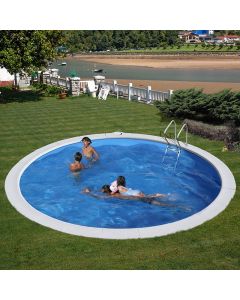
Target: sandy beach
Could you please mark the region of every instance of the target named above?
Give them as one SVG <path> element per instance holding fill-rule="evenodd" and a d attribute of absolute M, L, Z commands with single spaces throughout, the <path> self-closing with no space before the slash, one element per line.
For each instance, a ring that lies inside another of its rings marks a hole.
<path fill-rule="evenodd" d="M 115 55 L 82 55 L 80 56 L 75 56 L 75 57 L 83 60 L 98 63 L 117 65 L 128 66 L 137 66 L 157 68 L 171 68 L 176 69 L 181 68 L 194 69 L 240 69 L 240 56 L 231 56 L 233 55 L 225 56 L 197 56 L 185 55 L 181 56 L 153 55 Z"/>
<path fill-rule="evenodd" d="M 150 85 L 152 90 L 161 91 L 166 91 L 170 89 L 173 90 L 183 89 L 198 88 L 203 89 L 204 94 L 205 93 L 216 93 L 225 89 L 230 89 L 233 91 L 240 91 L 240 83 L 218 82 L 200 82 L 178 81 L 169 81 L 147 80 L 128 80 L 120 79 L 118 80 L 116 79 L 119 84 L 128 85 L 129 81 L 130 82 L 134 85 L 133 86 L 145 88 Z M 112 80 L 113 79 L 107 79 L 108 82 Z"/>
<path fill-rule="evenodd" d="M 210 56 L 183 55 L 181 56 L 165 55 L 96 55 L 80 55 L 73 58 L 98 63 L 126 66 L 136 66 L 157 68 L 188 69 L 203 69 L 233 70 L 240 69 L 240 56 L 236 55 Z M 206 93 L 213 93 L 218 92 L 224 89 L 231 89 L 234 91 L 240 91 L 240 83 L 218 82 L 202 82 L 180 81 L 170 81 L 148 80 L 126 80 L 114 78 L 112 79 L 107 78 L 107 81 L 115 79 L 121 84 L 127 84 L 131 81 L 134 86 L 143 87 L 151 86 L 153 90 L 158 90 L 165 91 L 169 89 L 175 90 L 177 89 L 200 88 Z"/>

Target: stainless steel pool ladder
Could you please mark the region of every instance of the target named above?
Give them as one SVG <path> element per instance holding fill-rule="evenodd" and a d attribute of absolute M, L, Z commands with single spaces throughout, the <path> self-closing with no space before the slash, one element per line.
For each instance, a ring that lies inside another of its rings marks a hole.
<path fill-rule="evenodd" d="M 168 151 L 173 151 L 177 153 L 177 156 L 176 161 L 174 166 L 174 170 L 175 172 L 178 162 L 182 147 L 179 141 L 180 134 L 181 134 L 184 128 L 186 128 L 185 135 L 185 143 L 187 146 L 188 136 L 188 128 L 186 123 L 184 123 L 178 133 L 177 135 L 177 128 L 175 120 L 171 120 L 171 121 L 168 125 L 164 131 L 164 139 L 166 140 L 167 146 L 165 152 L 163 156 L 162 163 L 164 163 L 166 155 L 167 155 Z M 167 132 L 172 125 L 174 126 L 174 138 L 171 138 L 167 137 Z"/>

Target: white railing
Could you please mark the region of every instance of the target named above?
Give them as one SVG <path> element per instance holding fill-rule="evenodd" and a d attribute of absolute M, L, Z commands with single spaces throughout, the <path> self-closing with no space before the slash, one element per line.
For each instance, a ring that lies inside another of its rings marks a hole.
<path fill-rule="evenodd" d="M 80 91 L 81 91 L 85 92 L 87 88 L 88 81 L 80 81 Z"/>
<path fill-rule="evenodd" d="M 112 82 L 102 82 L 101 85 L 108 88 L 111 94 L 118 96 L 116 97 L 126 98 L 129 100 L 135 100 L 150 104 L 156 101 L 164 101 L 170 98 L 172 93 L 172 90 L 167 91 L 167 92 L 151 90 L 151 86 L 144 88 L 133 87 L 131 83 L 127 85 L 118 84 L 115 80 Z M 43 82 L 47 84 L 62 87 L 66 89 L 71 89 L 71 84 L 69 78 L 63 78 L 46 75 L 43 79 Z M 87 87 L 89 80 L 81 81 L 80 79 L 80 89 L 79 93 L 82 92 L 84 93 L 87 92 Z"/>
<path fill-rule="evenodd" d="M 145 100 L 143 99 L 147 99 L 147 90 L 143 88 L 132 87 L 131 90 L 131 96 L 134 97 L 140 97 L 140 99 Z"/>
<path fill-rule="evenodd" d="M 151 97 L 152 101 L 166 101 L 164 100 L 169 99 L 169 92 L 164 92 L 151 90 Z"/>
<path fill-rule="evenodd" d="M 106 82 L 103 83 L 103 85 L 108 87 L 111 93 L 115 94 L 118 97 L 128 98 L 129 100 L 133 100 L 133 99 L 142 101 L 143 102 L 151 103 L 155 101 L 165 101 L 165 100 L 170 98 L 172 91 L 170 90 L 167 92 L 157 91 L 151 90 L 151 87 L 146 88 L 142 88 L 134 87 L 130 84 L 129 85 L 125 85 L 117 84 L 116 81 L 114 83 Z M 129 91 L 130 93 L 130 98 L 129 95 Z"/>
<path fill-rule="evenodd" d="M 119 97 L 124 97 L 125 95 L 125 98 L 128 94 L 128 86 L 117 84 L 119 85 L 115 85 L 115 90 Z M 108 83 L 105 83 L 103 84 L 109 86 Z"/>
<path fill-rule="evenodd" d="M 59 78 L 58 82 L 59 86 L 64 87 L 68 86 L 67 85 L 67 79 L 65 78 L 66 79 L 62 78 Z"/>

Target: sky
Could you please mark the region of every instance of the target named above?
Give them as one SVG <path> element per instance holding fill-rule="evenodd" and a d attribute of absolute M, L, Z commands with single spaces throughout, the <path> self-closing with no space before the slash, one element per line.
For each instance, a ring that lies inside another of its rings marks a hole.
<path fill-rule="evenodd" d="M 49 1 L 44 0 L 36 2 L 29 0 L 14 0 L 10 1 L 2 1 L 0 8 L 0 29 L 87 29 L 92 30 L 123 29 L 153 29 L 157 30 L 176 29 L 239 29 L 239 4 L 238 0 L 219 1 L 215 0 L 203 0 L 199 1 L 189 0 L 149 0 L 141 2 L 136 0 L 122 0 L 118 2 L 111 0 L 92 0 L 88 1 L 78 0 L 64 1 L 60 2 L 55 0 Z"/>

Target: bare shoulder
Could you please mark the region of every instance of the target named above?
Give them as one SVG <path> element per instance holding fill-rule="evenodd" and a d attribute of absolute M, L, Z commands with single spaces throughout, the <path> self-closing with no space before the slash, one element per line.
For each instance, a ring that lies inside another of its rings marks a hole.
<path fill-rule="evenodd" d="M 90 148 L 91 153 L 92 152 L 96 152 L 95 148 L 91 146 L 89 146 Z"/>

